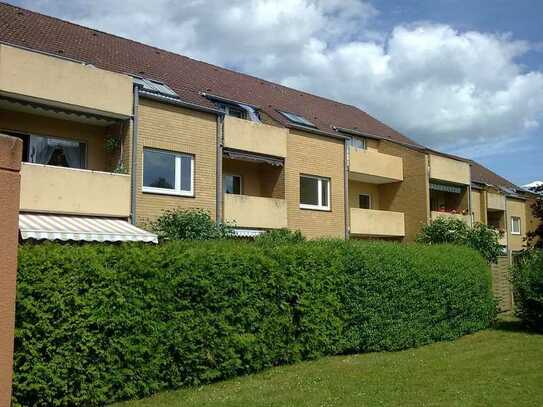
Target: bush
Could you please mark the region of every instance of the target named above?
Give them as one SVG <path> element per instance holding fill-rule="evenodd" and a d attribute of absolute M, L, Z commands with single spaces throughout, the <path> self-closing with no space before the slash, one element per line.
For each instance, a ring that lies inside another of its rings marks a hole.
<path fill-rule="evenodd" d="M 495 305 L 490 289 L 490 276 L 487 264 L 477 253 L 466 247 L 410 245 L 373 242 L 318 241 L 267 247 L 233 241 L 216 242 L 170 242 L 163 245 L 84 245 L 78 246 L 47 244 L 20 247 L 19 258 L 13 405 L 51 406 L 100 405 L 118 400 L 143 397 L 161 390 L 199 384 L 257 371 L 271 366 L 329 355 L 351 352 L 392 351 L 457 337 L 489 326 L 495 315 Z"/>
<path fill-rule="evenodd" d="M 161 216 L 154 221 L 150 223 L 150 229 L 156 233 L 161 240 L 214 240 L 227 238 L 232 236 L 232 229 L 229 225 L 221 224 L 217 224 L 210 216 L 208 212 L 200 209 L 175 209 L 164 211 Z"/>
<path fill-rule="evenodd" d="M 452 218 L 437 218 L 428 225 L 424 225 L 421 231 L 417 237 L 417 242 L 427 244 L 448 244 L 465 245 L 477 251 L 490 263 L 495 263 L 497 259 L 502 253 L 502 248 L 499 242 L 499 232 L 491 227 L 477 222 L 473 227 L 468 226 L 464 221 Z"/>
<path fill-rule="evenodd" d="M 305 238 L 299 230 L 294 231 L 284 228 L 285 229 L 270 230 L 260 235 L 255 238 L 255 243 L 263 245 L 277 245 L 293 243 L 300 243 L 305 241 Z"/>
<path fill-rule="evenodd" d="M 514 296 L 516 307 L 516 315 L 527 325 L 535 330 L 543 331 L 543 252 L 539 250 L 534 250 L 523 254 L 513 269 L 513 280 Z"/>

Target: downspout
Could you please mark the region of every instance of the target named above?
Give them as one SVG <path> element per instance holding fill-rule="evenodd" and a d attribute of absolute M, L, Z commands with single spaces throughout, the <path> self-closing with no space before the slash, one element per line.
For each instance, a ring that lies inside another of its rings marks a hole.
<path fill-rule="evenodd" d="M 136 181 L 137 161 L 138 130 L 138 123 L 139 119 L 138 115 L 139 97 L 139 89 L 138 85 L 134 85 L 133 90 L 133 106 L 132 129 L 131 161 L 131 197 L 130 212 L 131 224 L 136 225 L 136 199 L 137 185 Z"/>
<path fill-rule="evenodd" d="M 470 226 L 473 227 L 474 225 L 474 217 L 472 209 L 472 195 L 471 177 L 470 179 L 470 183 L 468 187 L 468 212 L 470 216 Z"/>
<path fill-rule="evenodd" d="M 222 213 L 223 209 L 223 185 L 222 178 L 223 156 L 223 143 L 224 139 L 223 135 L 224 131 L 224 116 L 220 114 L 217 117 L 216 151 L 216 223 L 222 223 L 223 219 Z"/>
<path fill-rule="evenodd" d="M 348 178 L 349 172 L 349 140 L 345 138 L 344 143 L 344 204 L 345 238 L 348 241 L 350 237 L 350 216 L 349 193 L 349 182 Z"/>

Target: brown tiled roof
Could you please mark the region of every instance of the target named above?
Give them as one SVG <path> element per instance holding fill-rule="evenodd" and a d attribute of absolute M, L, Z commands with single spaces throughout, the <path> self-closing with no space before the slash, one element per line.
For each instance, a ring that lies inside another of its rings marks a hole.
<path fill-rule="evenodd" d="M 471 175 L 472 181 L 485 184 L 488 184 L 504 188 L 513 189 L 518 189 L 519 187 L 485 167 L 478 163 L 474 161 L 470 160 L 471 168 Z"/>
<path fill-rule="evenodd" d="M 137 42 L 75 24 L 0 2 L 0 41 L 86 62 L 107 70 L 142 76 L 162 81 L 175 90 L 183 101 L 214 108 L 213 103 L 199 94 L 203 91 L 223 97 L 257 106 L 274 119 L 285 125 L 289 123 L 276 110 L 281 110 L 299 114 L 310 120 L 322 131 L 331 132 L 333 126 L 356 130 L 402 143 L 420 147 L 420 145 L 357 108 L 250 76 L 219 67 Z"/>

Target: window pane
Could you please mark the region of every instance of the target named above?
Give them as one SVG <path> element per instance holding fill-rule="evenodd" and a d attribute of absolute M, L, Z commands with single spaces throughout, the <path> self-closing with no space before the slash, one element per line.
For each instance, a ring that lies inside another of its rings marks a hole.
<path fill-rule="evenodd" d="M 367 195 L 361 194 L 359 197 L 359 207 L 362 209 L 370 209 L 370 199 L 369 195 Z"/>
<path fill-rule="evenodd" d="M 241 178 L 238 176 L 227 175 L 226 177 L 225 175 L 225 193 L 232 194 L 237 194 L 237 195 L 241 194 Z"/>
<path fill-rule="evenodd" d="M 308 205 L 319 205 L 318 188 L 318 179 L 314 178 L 304 177 L 300 177 L 300 203 Z"/>
<path fill-rule="evenodd" d="M 186 156 L 180 156 L 181 162 L 181 191 L 192 191 L 192 157 Z"/>
<path fill-rule="evenodd" d="M 165 152 L 150 150 L 144 150 L 144 165 L 143 185 L 149 187 L 169 189 L 175 189 L 175 155 Z"/>
<path fill-rule="evenodd" d="M 228 111 L 229 116 L 231 116 L 239 118 L 244 118 L 244 111 L 240 109 L 233 107 L 229 107 L 229 113 Z"/>
<path fill-rule="evenodd" d="M 321 205 L 324 206 L 328 206 L 328 187 L 329 181 L 324 179 L 320 181 L 322 182 L 322 188 L 321 192 L 322 196 L 322 200 Z"/>
<path fill-rule="evenodd" d="M 74 168 L 85 168 L 85 144 L 78 141 L 59 139 L 48 137 L 37 136 L 31 135 L 29 141 L 28 157 L 30 162 L 41 164 Z"/>
<path fill-rule="evenodd" d="M 366 140 L 362 138 L 356 137 L 351 137 L 350 142 L 352 147 L 356 149 L 365 149 L 366 147 Z"/>

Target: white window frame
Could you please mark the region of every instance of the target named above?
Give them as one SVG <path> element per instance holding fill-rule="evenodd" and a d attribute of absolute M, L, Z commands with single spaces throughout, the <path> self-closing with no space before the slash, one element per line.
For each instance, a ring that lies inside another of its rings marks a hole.
<path fill-rule="evenodd" d="M 318 180 L 317 186 L 318 190 L 318 205 L 304 204 L 300 202 L 299 208 L 306 209 L 326 211 L 330 211 L 330 203 L 331 199 L 330 190 L 331 179 L 326 177 L 315 176 L 311 175 L 301 174 L 300 175 L 299 183 L 301 184 L 301 178 L 310 178 Z M 322 204 L 322 187 L 323 181 L 327 181 L 327 192 L 328 202 L 326 206 Z M 301 202 L 301 195 L 300 200 Z"/>
<path fill-rule="evenodd" d="M 235 174 L 225 173 L 223 177 L 223 189 L 225 194 L 227 194 L 226 189 L 226 177 L 230 176 L 231 177 L 238 177 L 240 180 L 240 191 L 239 195 L 243 195 L 243 178 L 241 175 L 237 174 Z M 237 195 L 239 194 L 235 194 L 232 193 L 227 195 Z"/>
<path fill-rule="evenodd" d="M 511 216 L 511 234 L 514 235 L 521 235 L 521 218 L 517 216 Z M 518 231 L 515 231 L 514 225 L 516 220 L 517 222 L 518 220 Z"/>
<path fill-rule="evenodd" d="M 189 197 L 194 197 L 194 156 L 190 154 L 174 152 L 175 151 L 163 150 L 154 148 L 144 147 L 142 151 L 142 192 L 149 193 L 169 195 Z M 175 156 L 175 189 L 160 188 L 145 186 L 143 184 L 145 167 L 144 156 L 145 150 L 166 153 Z M 188 157 L 191 161 L 191 187 L 190 191 L 185 190 L 181 190 L 181 157 Z"/>
<path fill-rule="evenodd" d="M 372 206 L 372 199 L 371 194 L 367 193 L 359 193 L 359 208 L 360 206 L 360 196 L 367 196 L 368 198 L 368 203 L 369 208 L 367 208 L 368 210 L 373 209 Z M 365 208 L 361 208 L 359 209 L 363 209 Z"/>

